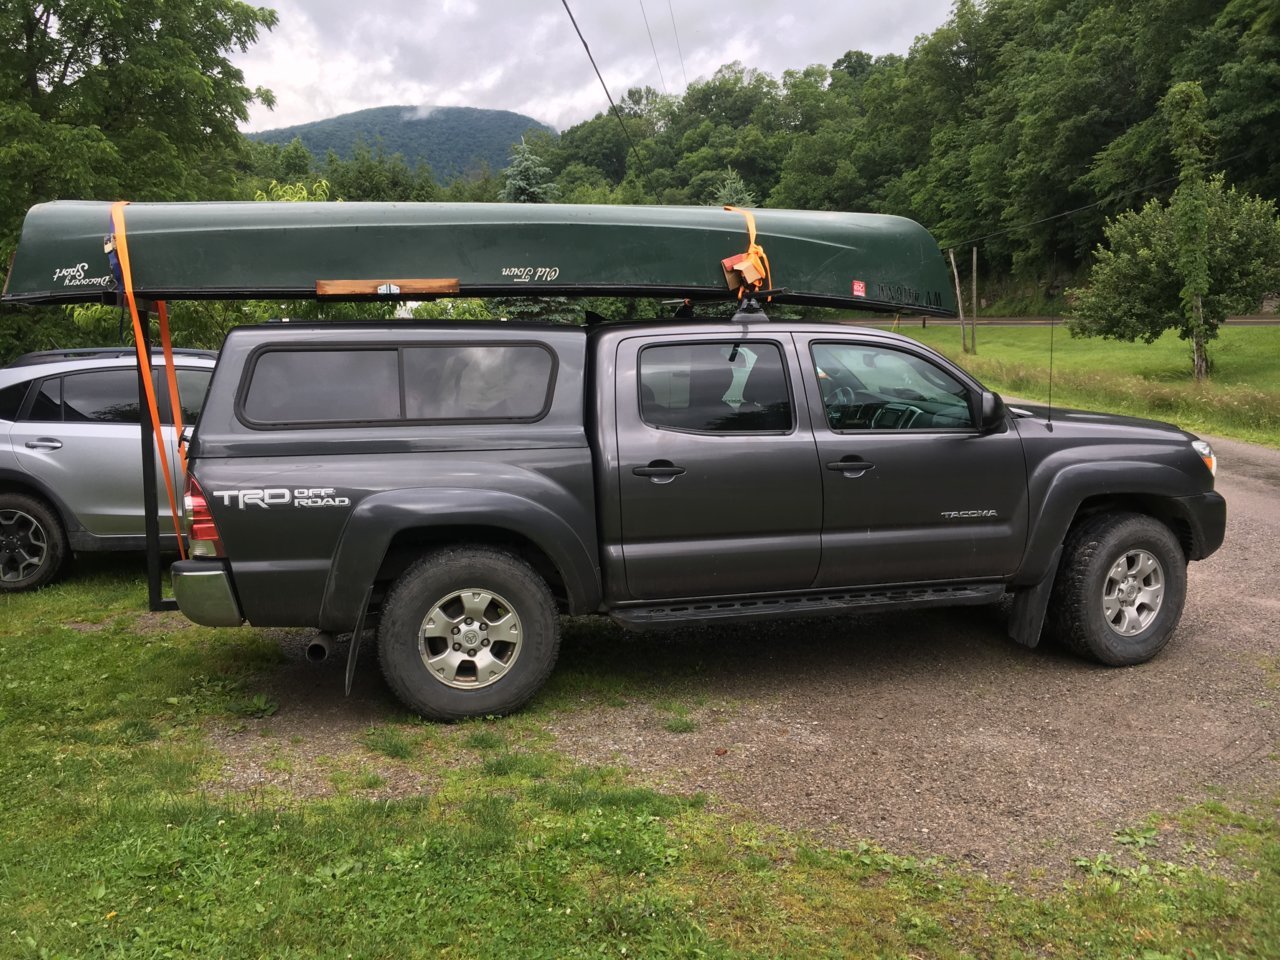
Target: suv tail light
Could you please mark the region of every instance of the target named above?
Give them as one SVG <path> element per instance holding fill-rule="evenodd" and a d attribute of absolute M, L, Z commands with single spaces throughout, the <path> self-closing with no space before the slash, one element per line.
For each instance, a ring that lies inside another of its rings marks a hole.
<path fill-rule="evenodd" d="M 192 557 L 220 557 L 225 556 L 222 543 L 203 491 L 195 478 L 188 475 L 184 492 L 184 520 L 189 552 Z"/>

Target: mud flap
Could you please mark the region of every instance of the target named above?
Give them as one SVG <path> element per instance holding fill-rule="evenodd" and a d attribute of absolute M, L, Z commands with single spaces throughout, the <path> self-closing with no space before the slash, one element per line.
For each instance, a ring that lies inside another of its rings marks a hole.
<path fill-rule="evenodd" d="M 366 615 L 373 591 L 372 583 L 364 595 L 361 604 L 350 644 L 345 676 L 345 695 L 349 696 L 351 691 L 359 648 L 361 643 Z"/>
<path fill-rule="evenodd" d="M 1063 546 L 1059 545 L 1052 554 L 1047 574 L 1035 585 L 1015 592 L 1012 610 L 1009 618 L 1008 633 L 1014 641 L 1029 648 L 1035 648 L 1039 643 L 1049 600 L 1059 567 Z"/>

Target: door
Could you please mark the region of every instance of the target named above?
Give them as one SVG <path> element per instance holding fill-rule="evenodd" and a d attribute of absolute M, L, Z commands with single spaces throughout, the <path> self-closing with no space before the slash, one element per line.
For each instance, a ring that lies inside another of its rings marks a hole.
<path fill-rule="evenodd" d="M 144 532 L 144 508 L 141 475 L 141 440 L 136 370 L 130 368 L 92 370 L 46 378 L 9 434 L 21 467 L 55 491 L 88 532 L 98 536 L 141 536 Z M 207 387 L 210 370 L 179 370 L 179 388 L 183 397 L 184 421 L 194 418 Z M 161 465 L 157 456 L 157 479 L 162 536 L 173 532 Z M 181 480 L 173 428 L 166 425 L 161 428 L 174 476 L 175 492 L 181 494 Z M 169 424 L 167 391 L 160 391 L 163 423 Z"/>
<path fill-rule="evenodd" d="M 836 587 L 881 583 L 994 578 L 1011 574 L 1020 562 L 1026 539 L 1027 505 L 1025 464 L 1018 434 L 1008 427 L 984 435 L 976 427 L 976 392 L 925 353 L 887 344 L 811 336 L 806 339 L 806 366 L 823 487 L 824 521 L 820 586 Z"/>
<path fill-rule="evenodd" d="M 637 599 L 717 596 L 807 588 L 818 570 L 821 529 L 821 485 L 808 411 L 796 401 L 800 372 L 791 342 L 728 334 L 694 342 L 648 338 L 627 339 L 619 345 L 616 405 L 623 560 L 629 592 Z"/>

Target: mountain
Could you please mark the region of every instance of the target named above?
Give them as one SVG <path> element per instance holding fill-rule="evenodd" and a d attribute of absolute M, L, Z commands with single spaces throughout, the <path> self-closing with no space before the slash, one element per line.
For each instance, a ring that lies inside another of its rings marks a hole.
<path fill-rule="evenodd" d="M 391 106 L 362 110 L 319 121 L 247 134 L 250 139 L 286 145 L 297 137 L 319 161 L 332 149 L 342 157 L 349 157 L 355 143 L 362 138 L 375 149 L 379 144 L 387 155 L 401 153 L 412 166 L 420 160 L 428 164 L 436 181 L 444 183 L 486 163 L 495 172 L 508 166 L 511 146 L 532 129 L 556 132 L 550 127 L 522 114 L 507 111 L 460 107 L 429 107 Z"/>

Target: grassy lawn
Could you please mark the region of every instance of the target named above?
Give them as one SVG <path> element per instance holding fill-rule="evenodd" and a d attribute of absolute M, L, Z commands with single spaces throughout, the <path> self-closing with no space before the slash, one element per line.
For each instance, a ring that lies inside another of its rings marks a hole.
<path fill-rule="evenodd" d="M 1071 337 L 1063 327 L 1054 330 L 1054 404 L 1137 415 L 1174 422 L 1187 429 L 1280 447 L 1280 327 L 1226 326 L 1209 348 L 1214 368 L 1211 382 L 1198 388 L 1191 378 L 1190 346 L 1171 332 L 1150 345 Z M 1050 327 L 978 327 L 978 355 L 962 355 L 959 326 L 933 326 L 922 330 L 917 323 L 903 326 L 902 332 L 948 354 L 995 390 L 1041 402 L 1047 398 Z"/>
<path fill-rule="evenodd" d="M 562 668 L 533 709 L 513 718 L 440 727 L 400 716 L 353 736 L 331 778 L 337 792 L 322 798 L 217 785 L 222 765 L 211 730 L 274 714 L 267 679 L 281 668 L 279 648 L 252 629 L 216 632 L 145 615 L 140 576 L 106 571 L 0 604 L 0 955 L 7 957 L 642 957 L 918 957 L 1259 958 L 1280 956 L 1280 797 L 1260 804 L 1208 804 L 1116 834 L 1114 850 L 1080 860 L 1074 879 L 1041 892 L 995 883 L 959 866 L 898 856 L 867 844 L 838 851 L 740 817 L 712 813 L 701 797 L 670 797 L 631 785 L 622 771 L 576 765 L 554 751 L 544 722 L 558 712 L 615 700 L 620 691 L 582 666 Z M 685 694 L 658 675 L 644 695 L 671 717 L 668 735 L 681 736 Z M 383 783 L 401 775 L 423 776 L 432 787 L 400 800 L 376 799 Z"/>

